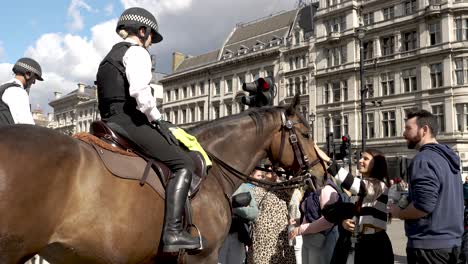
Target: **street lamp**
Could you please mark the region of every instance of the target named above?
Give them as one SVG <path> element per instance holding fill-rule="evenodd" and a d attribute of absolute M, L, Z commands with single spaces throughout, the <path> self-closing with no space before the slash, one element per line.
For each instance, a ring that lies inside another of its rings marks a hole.
<path fill-rule="evenodd" d="M 356 37 L 357 37 L 359 41 L 360 51 L 360 83 L 361 105 L 361 141 L 362 139 L 361 148 L 362 152 L 366 151 L 365 150 L 367 134 L 366 125 L 366 116 L 365 112 L 366 110 L 365 99 L 367 91 L 367 90 L 364 84 L 364 53 L 363 38 L 365 37 L 365 33 L 366 29 L 362 27 L 360 27 L 356 29 Z"/>
<path fill-rule="evenodd" d="M 315 115 L 312 111 L 309 115 L 309 122 L 311 129 L 311 133 L 313 139 L 314 137 L 314 127 Z"/>

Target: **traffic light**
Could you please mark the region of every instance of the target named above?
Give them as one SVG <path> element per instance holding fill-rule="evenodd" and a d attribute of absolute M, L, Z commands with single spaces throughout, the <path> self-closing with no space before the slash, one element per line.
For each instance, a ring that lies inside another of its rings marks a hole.
<path fill-rule="evenodd" d="M 346 157 L 350 159 L 351 143 L 351 139 L 349 135 L 345 135 L 343 136 L 342 137 L 342 142 L 340 148 L 340 156 L 343 160 Z"/>
<path fill-rule="evenodd" d="M 274 82 L 273 77 L 265 77 L 263 78 L 259 78 L 253 82 L 249 83 L 243 83 L 242 87 L 244 91 L 248 92 L 249 94 L 248 96 L 244 96 L 240 99 L 242 103 L 251 107 L 260 107 L 273 104 L 273 99 L 275 95 L 274 86 Z"/>

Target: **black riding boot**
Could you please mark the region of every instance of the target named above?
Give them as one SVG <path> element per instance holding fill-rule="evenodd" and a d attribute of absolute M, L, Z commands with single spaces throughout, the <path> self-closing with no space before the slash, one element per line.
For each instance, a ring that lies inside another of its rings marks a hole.
<path fill-rule="evenodd" d="M 199 238 L 193 236 L 183 229 L 182 220 L 182 215 L 184 211 L 192 176 L 191 172 L 186 169 L 182 169 L 175 172 L 169 180 L 167 184 L 166 193 L 165 220 L 163 232 L 163 252 L 177 252 L 181 249 L 191 250 L 200 248 L 200 243 Z"/>

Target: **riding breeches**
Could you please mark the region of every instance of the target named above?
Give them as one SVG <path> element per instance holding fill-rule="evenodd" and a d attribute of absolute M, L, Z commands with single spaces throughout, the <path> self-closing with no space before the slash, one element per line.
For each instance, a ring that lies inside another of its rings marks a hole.
<path fill-rule="evenodd" d="M 176 145 L 169 144 L 167 140 L 155 129 L 150 125 L 144 116 L 131 116 L 125 113 L 117 113 L 107 118 L 103 119 L 117 132 L 130 139 L 140 147 L 148 154 L 154 158 L 162 162 L 170 168 L 172 172 L 185 168 L 192 172 L 194 171 L 194 164 L 192 160 L 183 149 Z"/>

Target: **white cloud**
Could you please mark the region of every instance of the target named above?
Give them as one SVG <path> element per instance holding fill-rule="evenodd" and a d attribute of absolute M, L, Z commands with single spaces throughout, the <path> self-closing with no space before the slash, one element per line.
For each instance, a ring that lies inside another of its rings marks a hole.
<path fill-rule="evenodd" d="M 113 14 L 114 7 L 112 3 L 110 3 L 104 7 L 104 11 L 107 16 L 109 16 Z"/>
<path fill-rule="evenodd" d="M 31 101 L 32 105 L 39 105 L 47 111 L 51 110 L 47 103 L 53 98 L 55 90 L 65 94 L 75 89 L 78 82 L 82 82 L 88 84 L 93 84 L 95 79 L 98 66 L 102 59 L 116 42 L 120 40 L 115 31 L 116 19 L 96 25 L 91 29 L 92 35 L 91 39 L 72 34 L 50 33 L 42 35 L 34 44 L 28 48 L 25 55 L 33 58 L 39 62 L 44 72 L 44 82 L 38 82 L 31 88 Z"/>
<path fill-rule="evenodd" d="M 159 15 L 163 13 L 175 13 L 184 10 L 188 9 L 192 4 L 192 0 L 135 0 L 121 0 L 122 3 L 125 9 L 132 7 L 143 7 L 147 9 L 154 14 Z"/>
<path fill-rule="evenodd" d="M 87 11 L 92 11 L 93 9 L 83 0 L 72 0 L 67 12 L 68 16 L 69 22 L 67 26 L 71 31 L 75 31 L 82 30 L 84 26 L 84 22 L 82 17 L 81 14 L 81 9 L 85 9 Z"/>

